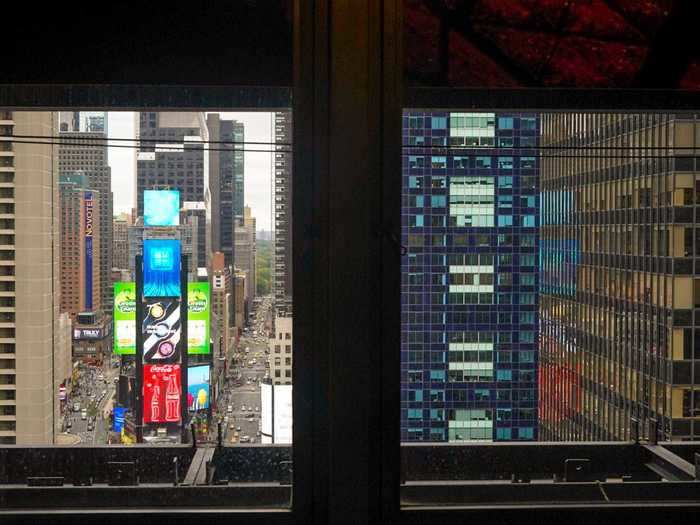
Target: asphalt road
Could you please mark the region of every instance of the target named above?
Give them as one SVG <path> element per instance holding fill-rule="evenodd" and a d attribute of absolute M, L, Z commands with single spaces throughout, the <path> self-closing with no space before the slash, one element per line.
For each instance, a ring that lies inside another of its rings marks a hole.
<path fill-rule="evenodd" d="M 108 419 L 103 419 L 105 407 L 113 402 L 115 391 L 115 386 L 113 379 L 118 370 L 107 366 L 101 370 L 106 381 L 99 381 L 97 377 L 100 371 L 97 367 L 87 367 L 82 369 L 79 378 L 80 394 L 71 396 L 67 407 L 66 420 L 70 420 L 72 425 L 70 433 L 79 437 L 81 445 L 103 444 L 107 442 Z M 104 390 L 108 391 L 98 405 L 94 428 L 92 431 L 88 431 L 88 424 L 89 418 L 83 421 L 80 411 L 73 411 L 73 405 L 76 401 L 80 403 L 81 410 L 89 406 L 91 399 L 87 394 L 91 390 L 96 401 Z"/>
<path fill-rule="evenodd" d="M 256 436 L 260 428 L 260 415 L 261 403 L 259 382 L 253 381 L 256 377 L 259 380 L 264 378 L 268 370 L 266 366 L 267 358 L 266 350 L 268 349 L 266 335 L 252 336 L 252 330 L 257 330 L 259 326 L 255 321 L 251 327 L 251 334 L 241 336 L 237 350 L 234 354 L 232 370 L 225 392 L 225 399 L 219 403 L 220 414 L 224 416 L 228 415 L 229 420 L 226 424 L 225 440 L 228 445 L 239 442 L 234 436 L 236 427 L 240 427 L 239 437 L 246 435 L 250 437 L 251 443 L 260 443 L 260 436 Z M 241 386 L 233 386 L 234 377 L 243 381 Z M 232 406 L 233 412 L 232 416 L 227 411 L 228 404 Z M 254 358 L 256 362 L 251 368 L 248 363 Z M 246 411 L 242 411 L 242 406 L 246 406 Z M 253 412 L 249 411 L 249 407 L 253 407 Z M 245 353 L 246 346 L 250 352 Z"/>

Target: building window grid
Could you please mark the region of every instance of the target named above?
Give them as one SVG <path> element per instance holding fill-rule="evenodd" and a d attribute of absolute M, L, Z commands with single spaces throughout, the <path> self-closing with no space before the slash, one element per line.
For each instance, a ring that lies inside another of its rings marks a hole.
<path fill-rule="evenodd" d="M 586 241 L 597 231 L 612 230 L 609 219 L 599 226 L 588 222 L 587 211 L 599 204 L 614 202 L 623 209 L 616 220 L 635 225 L 641 214 L 639 209 L 630 209 L 630 203 L 618 195 L 639 193 L 638 208 L 653 207 L 660 227 L 673 226 L 670 214 L 664 212 L 670 200 L 666 195 L 677 194 L 675 175 L 669 173 L 669 162 L 632 159 L 632 176 L 611 183 L 606 179 L 624 172 L 622 165 L 609 168 L 610 160 L 601 161 L 596 159 L 583 169 L 575 165 L 573 181 L 582 196 L 573 224 L 551 224 L 542 229 L 547 240 L 563 234 L 582 240 L 580 270 L 586 301 L 579 305 L 576 321 L 595 321 L 588 337 L 598 333 L 604 336 L 586 345 L 579 345 L 584 351 L 569 357 L 569 367 L 575 370 L 582 365 L 590 365 L 589 373 L 576 376 L 581 382 L 582 406 L 573 416 L 552 424 L 547 431 L 550 439 L 599 439 L 606 436 L 602 429 L 609 428 L 616 439 L 627 439 L 630 433 L 629 416 L 635 415 L 645 419 L 652 415 L 659 418 L 665 437 L 670 433 L 675 436 L 674 420 L 668 412 L 671 407 L 670 369 L 676 365 L 672 337 L 674 318 L 671 314 L 675 298 L 670 286 L 673 276 L 664 260 L 664 251 L 652 256 L 642 247 L 644 257 L 640 260 L 633 281 L 627 278 L 633 272 L 599 271 L 611 262 L 619 267 L 626 262 L 627 248 L 619 236 L 613 237 L 606 247 L 609 253 L 597 253 Z M 663 115 L 659 126 L 628 130 L 646 135 L 647 144 L 672 146 L 668 117 Z M 589 115 L 587 127 L 597 131 L 597 138 L 619 135 L 620 117 Z M 554 381 L 563 352 L 547 342 L 543 346 L 543 371 L 547 381 Z M 564 291 L 543 288 L 542 304 L 550 310 L 572 304 Z M 555 188 L 565 183 L 554 176 L 563 162 L 552 159 L 543 165 L 543 187 Z M 606 298 L 606 292 L 624 304 L 641 303 L 645 318 L 627 314 Z M 544 404 L 547 423 L 568 408 L 565 401 L 550 399 Z M 546 339 L 561 331 L 561 326 L 549 321 L 542 329 Z M 604 324 L 591 313 L 594 308 L 608 314 Z M 605 338 L 615 341 L 616 352 L 611 355 L 605 344 Z M 593 380 L 602 376 L 611 381 L 609 389 Z M 550 259 L 544 266 L 545 274 L 557 268 Z M 557 205 L 544 203 L 543 216 Z M 695 432 L 690 423 L 679 434 Z M 632 118 L 621 121 L 624 130 Z M 563 124 L 550 117 L 548 124 Z M 651 188 L 652 196 L 639 190 Z M 619 129 L 610 133 L 612 123 Z"/>
<path fill-rule="evenodd" d="M 413 327 L 428 334 L 432 331 L 445 332 L 455 325 L 448 319 L 444 319 L 443 324 L 426 322 L 436 310 L 448 310 L 450 306 L 432 305 L 429 295 L 433 289 L 445 288 L 431 280 L 430 274 L 447 274 L 446 265 L 435 259 L 434 255 L 440 256 L 439 252 L 451 253 L 454 249 L 450 235 L 444 248 L 431 246 L 429 242 L 424 242 L 422 247 L 409 247 L 409 256 L 404 261 L 402 269 L 404 273 L 423 273 L 427 276 L 419 284 L 407 285 L 405 280 L 401 290 L 404 297 L 402 311 L 403 329 Z M 455 175 L 464 176 L 473 176 L 479 173 L 484 174 L 484 162 L 476 164 L 476 156 L 488 159 L 492 167 L 488 171 L 488 175 L 498 174 L 499 170 L 495 168 L 497 154 L 493 152 L 486 156 L 484 149 L 480 148 L 478 153 L 465 148 L 447 156 L 445 168 L 438 168 L 439 175 L 433 175 L 433 170 L 426 162 L 421 170 L 422 189 L 408 189 L 408 180 L 404 176 L 404 204 L 408 203 L 405 196 L 421 194 L 428 203 L 431 195 L 449 195 L 449 191 L 442 188 L 440 183 L 433 186 L 431 180 L 433 176 L 450 179 Z M 428 356 L 433 352 L 444 352 L 445 345 L 434 345 L 427 343 L 420 346 L 420 351 L 416 350 L 416 343 L 405 343 L 401 346 L 404 355 L 402 368 L 406 370 L 411 362 L 415 368 L 419 364 L 427 372 L 432 365 Z M 467 251 L 488 252 L 494 255 L 509 250 L 512 254 L 520 251 L 519 245 L 512 248 L 499 247 L 496 242 L 496 232 L 500 233 L 506 230 L 499 228 L 473 228 L 488 239 L 488 246 L 476 247 L 474 237 L 467 240 Z M 522 389 L 529 393 L 522 396 L 517 393 L 521 390 L 516 388 L 512 394 L 513 387 L 489 390 L 491 399 L 507 400 L 511 402 L 516 398 L 520 404 L 529 403 L 533 408 L 536 399 L 535 392 L 536 382 L 531 389 Z M 446 231 L 444 227 L 432 227 L 432 216 L 445 216 L 444 210 L 425 209 L 423 226 L 412 228 L 416 233 L 420 233 L 430 240 L 436 231 L 441 234 Z M 456 383 L 447 387 L 445 403 L 449 404 L 454 399 L 469 399 L 474 403 L 474 389 L 469 385 Z M 508 155 L 514 158 L 513 168 L 508 170 L 510 177 L 510 187 L 496 190 L 497 194 L 517 195 L 521 190 L 518 184 L 520 175 L 519 164 L 516 155 Z M 424 118 L 425 125 L 421 129 L 417 126 L 405 136 L 405 143 L 411 145 L 408 137 L 418 135 L 425 137 L 425 143 L 430 143 L 433 132 L 428 123 L 432 119 Z M 405 152 L 404 169 L 408 170 L 407 157 L 413 155 L 431 158 L 431 150 L 427 148 L 418 148 L 408 147 Z M 465 312 L 474 324 L 474 326 L 497 328 L 495 316 L 486 323 L 476 324 L 474 310 Z M 423 431 L 418 439 L 430 439 L 438 433 L 431 432 L 429 418 L 425 418 Z M 404 233 L 414 211 L 404 205 L 403 218 Z M 518 311 L 528 308 L 536 319 L 536 306 L 521 306 L 517 304 L 508 308 Z M 537 199 L 536 187 L 522 188 L 523 193 L 530 194 Z M 524 252 L 536 253 L 538 242 L 525 247 Z M 402 439 L 408 439 L 407 426 L 402 423 Z M 422 300 L 407 300 L 409 295 L 420 295 Z M 426 396 L 430 389 L 431 381 L 424 381 Z M 460 159 L 458 163 L 453 162 L 455 156 L 469 159 L 467 163 Z M 514 213 L 519 215 L 521 202 L 517 201 Z M 518 294 L 518 286 L 507 289 L 512 294 Z M 519 226 L 507 229 L 512 233 L 519 233 Z M 437 114 L 420 113 L 415 115 L 420 117 L 433 116 Z M 536 355 L 536 349 L 533 343 L 528 350 Z M 421 319 L 421 323 L 407 321 L 410 314 L 412 320 Z M 470 391 L 470 395 L 464 398 L 465 388 Z M 518 138 L 517 131 L 509 131 L 510 134 Z M 533 421 L 525 422 L 536 426 L 536 416 Z M 430 266 L 431 272 L 425 271 L 424 265 Z M 501 439 L 494 432 L 491 438 Z M 515 355 L 516 351 L 512 348 L 508 350 Z M 437 133 L 446 133 L 442 130 L 436 130 Z M 408 356 L 408 352 L 412 353 L 410 361 Z M 413 432 L 412 435 L 415 440 L 417 434 Z M 416 379 L 415 369 L 412 378 Z M 517 118 L 515 118 L 515 127 L 517 127 Z M 430 376 L 426 372 L 425 380 Z M 422 405 L 428 406 L 425 400 Z M 425 341 L 431 340 L 429 335 Z M 461 237 L 459 242 L 465 242 Z M 519 273 L 516 267 L 515 275 Z M 500 366 L 494 362 L 494 367 Z M 532 370 L 533 364 L 528 364 Z M 521 403 L 520 398 L 526 398 Z M 515 342 L 511 347 L 516 347 Z"/>

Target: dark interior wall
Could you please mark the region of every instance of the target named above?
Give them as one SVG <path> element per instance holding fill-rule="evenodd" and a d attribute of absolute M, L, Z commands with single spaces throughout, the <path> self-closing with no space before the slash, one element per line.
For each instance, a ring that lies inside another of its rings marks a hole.
<path fill-rule="evenodd" d="M 3 14 L 3 66 L 0 83 L 108 84 L 247 85 L 290 86 L 292 81 L 292 49 L 291 0 L 238 0 L 199 3 L 195 2 L 54 2 L 43 3 L 25 2 L 14 3 L 11 12 Z"/>

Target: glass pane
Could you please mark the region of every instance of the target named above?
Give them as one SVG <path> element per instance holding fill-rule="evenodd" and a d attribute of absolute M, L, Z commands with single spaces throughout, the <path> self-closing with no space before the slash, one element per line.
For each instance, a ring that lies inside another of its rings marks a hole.
<path fill-rule="evenodd" d="M 401 438 L 406 480 L 509 479 L 523 469 L 545 478 L 564 466 L 544 463 L 523 465 L 512 462 L 463 462 L 460 448 L 416 446 L 408 442 L 442 443 L 473 446 L 511 442 L 628 442 L 632 440 L 697 440 L 700 436 L 700 411 L 694 347 L 700 279 L 695 278 L 694 258 L 700 253 L 695 232 L 698 175 L 677 159 L 698 157 L 700 117 L 699 113 L 545 113 L 481 112 L 408 109 L 403 113 L 402 241 L 407 251 L 401 265 Z M 449 151 L 441 151 L 441 163 L 409 169 L 408 156 L 432 156 L 432 147 L 409 144 L 406 136 L 448 135 Z M 451 137 L 476 133 L 480 115 L 492 125 L 478 129 L 494 139 L 491 147 L 455 143 Z M 420 119 L 424 127 L 407 128 L 408 119 Z M 506 152 L 500 145 L 503 134 L 513 141 Z M 463 165 L 462 158 L 483 158 L 482 163 Z M 421 187 L 409 186 L 408 176 L 421 180 Z M 445 119 L 447 125 L 434 130 L 430 123 Z M 438 236 L 446 241 L 440 244 L 421 241 Z M 621 468 L 647 470 L 629 463 Z M 426 464 L 443 466 L 426 471 Z M 420 214 L 420 226 L 411 218 Z"/>
<path fill-rule="evenodd" d="M 182 443 L 211 448 L 221 442 L 210 462 L 215 468 L 210 483 L 261 481 L 291 484 L 293 322 L 291 258 L 292 115 L 290 109 L 273 112 L 109 112 L 105 111 L 35 112 L 0 111 L 0 409 L 0 445 L 70 445 L 75 447 L 149 445 L 153 448 L 133 448 L 117 471 L 83 472 L 98 484 L 134 470 L 141 480 L 192 482 L 201 465 Z M 44 463 L 21 452 L 11 457 L 31 477 L 60 477 L 73 484 L 82 467 L 67 471 L 61 458 Z M 283 507 L 290 503 L 288 491 L 274 503 Z"/>

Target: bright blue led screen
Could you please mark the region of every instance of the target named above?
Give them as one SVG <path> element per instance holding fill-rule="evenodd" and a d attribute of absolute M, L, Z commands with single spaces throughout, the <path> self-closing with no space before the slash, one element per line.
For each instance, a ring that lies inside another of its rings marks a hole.
<path fill-rule="evenodd" d="M 179 297 L 181 291 L 180 286 L 180 240 L 162 240 L 148 239 L 144 241 L 143 248 L 143 281 L 144 297 Z"/>
<path fill-rule="evenodd" d="M 179 214 L 180 202 L 179 191 L 173 190 L 144 190 L 144 226 L 177 226 L 179 223 Z"/>

